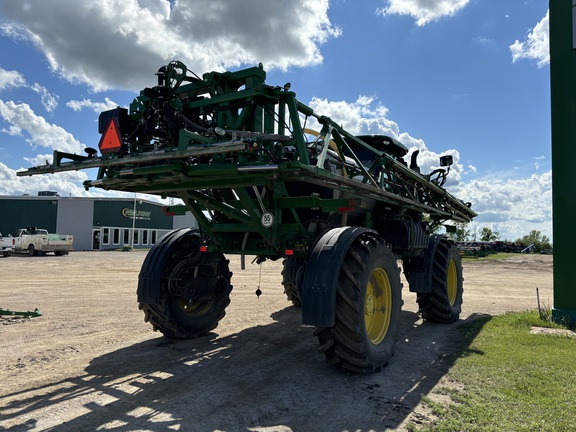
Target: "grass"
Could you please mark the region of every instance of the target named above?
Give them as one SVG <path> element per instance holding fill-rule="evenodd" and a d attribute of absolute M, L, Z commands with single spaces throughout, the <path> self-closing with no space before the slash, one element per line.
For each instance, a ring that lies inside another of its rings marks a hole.
<path fill-rule="evenodd" d="M 432 424 L 410 429 L 420 431 L 575 431 L 576 405 L 576 339 L 565 336 L 547 335 L 530 335 L 531 326 L 559 327 L 551 322 L 542 320 L 537 312 L 531 312 L 511 313 L 495 317 L 479 319 L 465 327 L 468 346 L 457 358 L 447 377 L 451 381 L 459 383 L 458 388 L 441 388 L 440 392 L 449 396 L 453 403 L 443 404 L 435 402 L 430 398 L 423 399 L 439 419 Z"/>

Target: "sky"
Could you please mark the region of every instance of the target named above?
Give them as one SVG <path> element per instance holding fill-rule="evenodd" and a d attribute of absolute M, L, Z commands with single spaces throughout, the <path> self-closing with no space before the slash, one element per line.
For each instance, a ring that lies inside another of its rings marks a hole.
<path fill-rule="evenodd" d="M 83 190 L 82 181 L 95 178 L 94 170 L 28 177 L 16 177 L 19 170 L 51 162 L 53 149 L 82 154 L 85 147 L 97 147 L 100 137 L 96 129 L 99 112 L 119 106 L 127 107 L 140 90 L 156 84 L 155 72 L 170 61 L 179 59 L 198 75 L 211 71 L 235 70 L 264 64 L 268 84 L 281 86 L 288 81 L 300 101 L 311 106 L 317 113 L 329 116 L 354 134 L 387 134 L 401 141 L 412 151 L 420 150 L 419 161 L 423 174 L 437 167 L 439 155 L 452 154 L 455 162 L 445 188 L 464 201 L 470 201 L 478 216 L 468 227 L 474 233 L 487 226 L 503 239 L 515 240 L 535 229 L 552 239 L 552 204 L 548 6 L 547 0 L 285 0 L 281 2 L 259 0 L 4 0 L 0 1 L 0 195 L 36 195 L 39 190 L 53 190 L 64 196 L 111 196 L 100 189 Z"/>

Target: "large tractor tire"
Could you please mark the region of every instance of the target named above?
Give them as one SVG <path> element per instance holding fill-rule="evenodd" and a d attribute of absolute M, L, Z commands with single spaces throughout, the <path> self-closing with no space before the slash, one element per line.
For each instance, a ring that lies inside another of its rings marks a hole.
<path fill-rule="evenodd" d="M 205 253 L 200 252 L 200 233 L 194 229 L 174 243 L 165 244 L 161 246 L 169 249 L 161 255 L 164 261 L 162 265 L 164 270 L 160 282 L 160 301 L 154 304 L 141 303 L 140 308 L 145 312 L 145 321 L 151 323 L 155 331 L 159 331 L 169 338 L 196 338 L 205 335 L 216 327 L 225 314 L 225 309 L 229 305 L 232 286 L 230 282 L 232 274 L 229 270 L 228 260 L 220 253 L 215 252 Z M 154 263 L 153 260 L 145 260 L 141 273 L 147 273 Z"/>
<path fill-rule="evenodd" d="M 298 280 L 302 274 L 304 262 L 303 258 L 289 257 L 284 259 L 283 263 L 282 278 L 282 283 L 284 287 L 284 293 L 286 294 L 288 301 L 291 301 L 293 305 L 298 307 L 301 306 L 301 296 L 298 287 Z"/>
<path fill-rule="evenodd" d="M 361 373 L 370 373 L 377 372 L 385 366 L 392 355 L 398 339 L 402 305 L 400 276 L 395 256 L 382 239 L 369 234 L 362 234 L 352 243 L 343 260 L 339 276 L 336 297 L 336 322 L 332 328 L 318 328 L 315 333 L 319 339 L 320 351 L 324 352 L 327 362 L 351 371 Z"/>
<path fill-rule="evenodd" d="M 461 257 L 457 248 L 453 243 L 446 240 L 440 240 L 435 252 L 432 265 L 432 283 L 431 292 L 426 294 L 418 294 L 417 300 L 422 318 L 427 321 L 441 323 L 451 323 L 457 321 L 461 312 L 461 308 L 463 299 L 463 278 Z"/>

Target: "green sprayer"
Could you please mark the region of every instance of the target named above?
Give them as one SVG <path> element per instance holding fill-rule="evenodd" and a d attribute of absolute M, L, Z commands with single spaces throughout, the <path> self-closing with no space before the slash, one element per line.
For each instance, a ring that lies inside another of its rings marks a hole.
<path fill-rule="evenodd" d="M 254 255 L 258 262 L 283 259 L 282 284 L 289 301 L 301 308 L 303 324 L 312 325 L 327 362 L 355 372 L 368 373 L 380 370 L 392 355 L 399 333 L 402 300 L 399 261 L 412 291 L 416 293 L 422 319 L 446 324 L 457 320 L 461 311 L 463 284 L 461 259 L 457 247 L 443 235 L 435 234 L 439 226 L 447 222 L 468 222 L 476 216 L 470 205 L 454 197 L 442 187 L 453 161 L 451 155 L 441 156 L 438 168 L 427 174 L 419 172 L 416 150 L 407 164 L 408 148 L 393 138 L 382 135 L 352 135 L 342 126 L 297 100 L 289 85 L 267 86 L 262 65 L 234 72 L 211 72 L 198 77 L 177 60 L 157 70 L 157 85 L 142 90 L 127 109 L 119 107 L 99 114 L 100 149 L 86 148 L 86 156 L 55 151 L 52 164 L 17 172 L 21 176 L 94 168 L 98 168 L 97 179 L 85 181 L 85 187 L 180 198 L 184 204 L 165 208 L 172 215 L 191 211 L 200 227 L 174 230 L 158 241 L 146 256 L 139 275 L 137 296 L 146 321 L 169 338 L 199 338 L 214 329 L 223 317 L 230 300 L 232 274 L 224 254 Z M 316 130 L 308 129 L 309 122 L 318 125 Z"/>

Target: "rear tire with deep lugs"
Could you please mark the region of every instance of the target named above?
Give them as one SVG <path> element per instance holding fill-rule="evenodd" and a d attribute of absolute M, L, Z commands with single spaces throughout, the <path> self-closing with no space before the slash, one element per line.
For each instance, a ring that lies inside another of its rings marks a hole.
<path fill-rule="evenodd" d="M 427 321 L 442 323 L 449 323 L 457 321 L 461 312 L 463 297 L 463 277 L 461 257 L 457 248 L 452 242 L 442 239 L 439 243 L 434 254 L 432 266 L 432 284 L 430 293 L 422 294 L 418 295 L 417 300 L 422 318 Z"/>
<path fill-rule="evenodd" d="M 365 233 L 358 237 L 351 245 L 343 260 L 339 276 L 336 297 L 336 322 L 332 328 L 318 328 L 315 333 L 319 339 L 320 351 L 324 352 L 327 362 L 354 372 L 369 373 L 378 371 L 385 366 L 392 355 L 398 339 L 402 304 L 400 275 L 395 256 L 383 240 L 370 233 Z"/>

